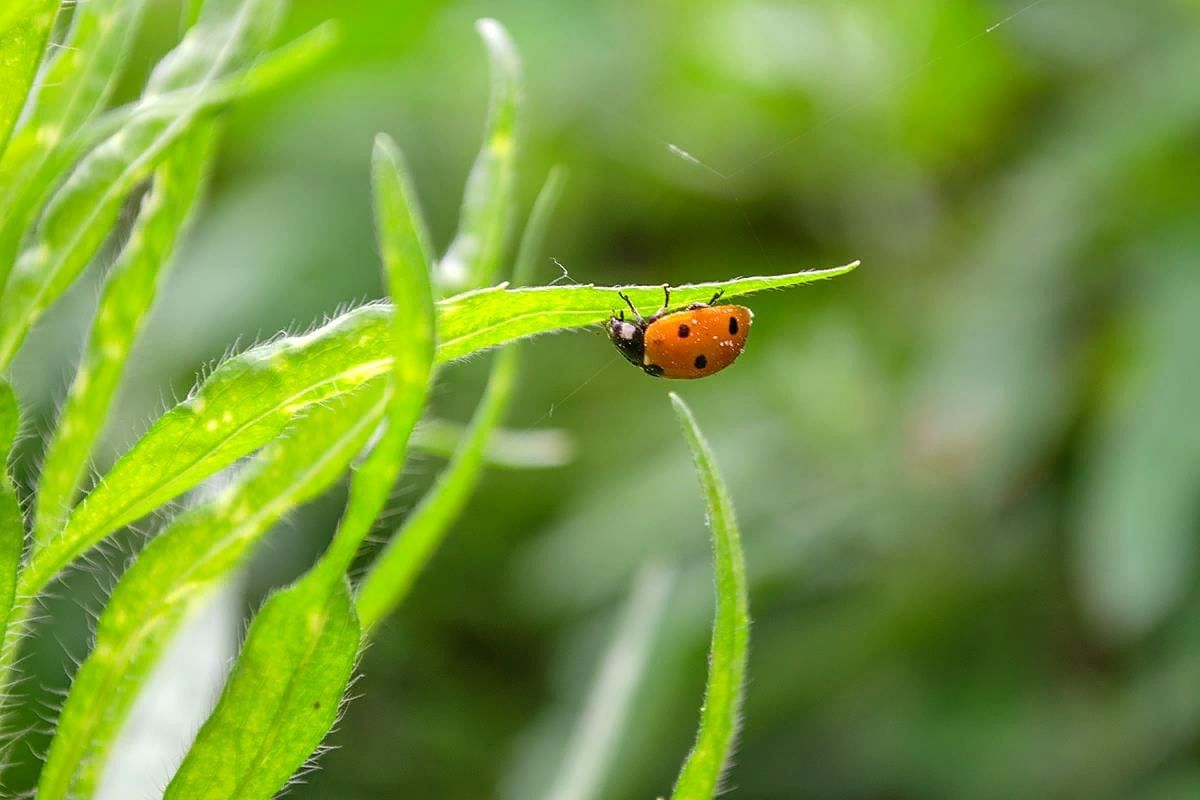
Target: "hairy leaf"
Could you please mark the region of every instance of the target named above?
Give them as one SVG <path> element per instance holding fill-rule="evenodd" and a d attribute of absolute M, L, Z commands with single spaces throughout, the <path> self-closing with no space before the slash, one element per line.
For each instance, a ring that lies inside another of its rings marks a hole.
<path fill-rule="evenodd" d="M 334 723 L 357 657 L 361 633 L 344 576 L 331 585 L 322 572 L 312 571 L 298 583 L 270 597 L 253 622 L 234 671 L 213 714 L 202 728 L 165 794 L 163 800 L 270 800 L 306 761 Z"/>
<path fill-rule="evenodd" d="M 45 46 L 59 6 L 58 0 L 7 0 L 6 8 L 0 17 L 0 72 L 3 76 L 0 86 L 0 154 L 4 153 L 13 129 L 24 107 L 39 65 L 43 57 Z"/>
<path fill-rule="evenodd" d="M 720 778 L 731 754 L 737 730 L 748 656 L 749 630 L 748 592 L 744 558 L 732 502 L 711 450 L 689 409 L 679 396 L 672 392 L 671 399 L 691 450 L 708 510 L 708 520 L 712 535 L 716 606 L 709 663 L 709 671 L 697 740 L 683 766 L 672 795 L 672 800 L 710 800 L 716 795 Z"/>
<path fill-rule="evenodd" d="M 177 143 L 168 159 L 157 170 L 153 189 L 146 197 L 130 239 L 106 279 L 84 355 L 71 386 L 43 464 L 36 501 L 35 540 L 42 543 L 60 530 L 75 497 L 95 441 L 99 436 L 131 350 L 160 285 L 177 240 L 199 196 L 213 151 L 215 124 L 205 122 Z"/>
<path fill-rule="evenodd" d="M 77 673 L 57 724 L 57 729 L 39 785 L 39 798 L 60 798 L 91 790 L 108 750 L 149 671 L 183 618 L 205 594 L 247 558 L 255 545 L 284 513 L 322 492 L 341 475 L 375 430 L 383 410 L 381 381 L 343 399 L 314 407 L 289 434 L 268 446 L 218 495 L 182 513 L 151 541 L 120 580 L 99 620 L 94 648 Z"/>

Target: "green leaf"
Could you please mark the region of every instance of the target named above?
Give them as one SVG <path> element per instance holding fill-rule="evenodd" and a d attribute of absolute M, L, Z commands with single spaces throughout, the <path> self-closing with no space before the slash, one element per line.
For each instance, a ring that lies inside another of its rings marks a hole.
<path fill-rule="evenodd" d="M 538 469 L 559 467 L 571 462 L 574 456 L 575 444 L 569 432 L 559 429 L 516 430 L 501 428 L 493 431 L 484 453 L 485 462 L 488 466 L 510 469 Z M 412 446 L 428 454 L 444 457 L 451 457 L 467 433 L 465 426 L 459 422 L 440 419 L 426 419 L 415 431 L 411 442 Z"/>
<path fill-rule="evenodd" d="M 16 123 L 24 107 L 39 66 L 59 5 L 58 0 L 6 0 L 12 5 L 0 14 L 0 72 L 3 76 L 0 86 L 0 155 L 4 152 Z"/>
<path fill-rule="evenodd" d="M 272 89 L 310 67 L 326 54 L 337 40 L 337 25 L 326 23 L 260 58 L 251 65 L 197 89 L 189 88 L 142 97 L 139 101 L 106 112 L 75 131 L 49 151 L 32 172 L 21 171 L 22 157 L 0 162 L 0 269 L 0 290 L 8 275 L 22 238 L 33 220 L 79 156 L 124 128 L 156 120 L 169 120 L 191 110 L 201 113 L 211 113 L 235 101 L 249 98 Z M 23 138 L 13 144 L 24 143 L 27 149 L 37 143 Z"/>
<path fill-rule="evenodd" d="M 709 800 L 715 796 L 720 778 L 731 754 L 736 736 L 747 663 L 750 623 L 745 563 L 733 505 L 712 453 L 691 412 L 679 396 L 672 392 L 671 399 L 691 450 L 708 509 L 708 520 L 712 535 L 716 604 L 709 663 L 709 671 L 697 740 L 682 768 L 672 795 L 673 800 Z"/>
<path fill-rule="evenodd" d="M 484 394 L 472 417 L 466 436 L 441 474 L 371 566 L 358 591 L 357 610 L 363 629 L 368 632 L 401 603 L 467 503 L 481 473 L 487 442 L 492 431 L 500 425 L 507 410 L 516 381 L 518 349 L 510 348 L 496 355 Z"/>
<path fill-rule="evenodd" d="M 9 476 L 7 464 L 19 427 L 19 408 L 16 397 L 8 383 L 0 378 L 0 639 L 7 629 L 9 617 L 14 605 L 17 574 L 24 546 L 24 521 L 16 490 Z M 4 691 L 6 685 L 0 682 L 0 692 Z M 4 677 L 4 671 L 0 670 L 0 678 Z"/>
<path fill-rule="evenodd" d="M 391 371 L 391 307 L 379 304 L 361 307 L 304 336 L 286 338 L 255 347 L 219 366 L 193 395 L 164 414 L 76 508 L 63 531 L 36 553 L 22 576 L 22 593 L 37 594 L 66 565 L 118 528 L 136 520 L 279 435 L 296 415 Z M 519 289 L 492 288 L 450 298 L 437 304 L 438 345 L 434 363 L 442 363 L 530 335 L 600 322 L 609 316 L 619 287 L 648 311 L 661 301 L 662 287 L 639 286 L 621 287 L 568 286 Z M 725 290 L 728 296 L 795 285 L 848 272 L 858 262 L 844 267 L 776 276 L 737 279 L 675 287 L 671 296 L 681 304 L 710 299 L 715 290 Z"/>
<path fill-rule="evenodd" d="M 360 631 L 345 577 L 331 585 L 324 574 L 314 570 L 298 583 L 270 597 L 254 620 L 236 666 L 215 710 L 202 729 L 164 795 L 164 800 L 268 800 L 276 795 L 307 760 L 335 722 L 358 655 Z"/>
<path fill-rule="evenodd" d="M 488 50 L 491 75 L 491 94 L 483 144 L 469 175 L 460 212 L 458 231 L 438 266 L 438 283 L 445 291 L 460 291 L 487 285 L 497 280 L 513 221 L 511 215 L 515 182 L 515 129 L 520 97 L 520 67 L 517 53 L 507 32 L 499 22 L 486 18 L 478 21 L 476 27 Z"/>
<path fill-rule="evenodd" d="M 283 338 L 260 346 L 221 364 L 192 396 L 168 411 L 112 469 L 73 512 L 64 530 L 35 552 L 21 578 L 25 594 L 36 594 L 66 565 L 114 530 L 136 520 L 281 434 L 296 417 L 340 396 L 355 392 L 368 381 L 391 370 L 389 313 L 376 305 L 348 314 L 309 335 Z"/>
<path fill-rule="evenodd" d="M 438 479 L 374 563 L 360 587 L 357 599 L 358 611 L 364 630 L 369 631 L 385 616 L 400 604 L 466 504 L 480 476 L 491 437 L 507 412 L 516 380 L 518 350 L 512 348 L 496 356 L 485 392 L 457 449 Z M 517 260 L 521 273 L 516 276 L 520 280 L 529 277 L 552 211 L 561 189 L 562 175 L 556 171 L 549 177 L 536 202 Z"/>
<path fill-rule="evenodd" d="M 94 647 L 76 675 L 56 725 L 57 730 L 39 783 L 39 798 L 61 798 L 91 791 L 108 751 L 146 677 L 181 621 L 214 587 L 247 559 L 255 546 L 284 513 L 318 495 L 340 477 L 374 431 L 383 412 L 383 385 L 378 382 L 347 397 L 314 407 L 291 431 L 264 449 L 232 483 L 213 498 L 182 513 L 151 541 L 120 579 L 98 622 Z"/>
<path fill-rule="evenodd" d="M 616 295 L 622 290 L 641 309 L 649 313 L 663 306 L 663 290 L 661 286 L 598 287 L 593 285 L 555 286 L 510 289 L 502 285 L 459 295 L 440 302 L 438 322 L 439 338 L 438 361 L 451 361 L 528 336 L 604 322 L 623 302 Z M 858 261 L 841 267 L 771 276 L 742 278 L 671 287 L 672 306 L 683 306 L 693 302 L 708 302 L 716 291 L 724 291 L 727 298 L 769 289 L 784 288 L 844 274 L 858 266 Z"/>
<path fill-rule="evenodd" d="M 75 497 L 91 451 L 101 431 L 131 349 L 160 286 L 177 241 L 198 199 L 214 151 L 215 124 L 204 123 L 176 143 L 171 154 L 157 170 L 153 190 L 147 194 L 129 240 L 105 281 L 93 325 L 80 365 L 70 389 L 43 464 L 36 501 L 35 538 L 42 543 L 60 531 Z"/>
<path fill-rule="evenodd" d="M 0 163 L 0 207 L 6 211 L 0 223 L 0 288 L 5 283 L 22 234 L 29 226 L 37 210 L 34 204 L 17 202 L 17 198 L 33 189 L 31 183 L 51 158 L 67 138 L 71 137 L 104 106 L 122 72 L 122 67 L 138 28 L 145 0 L 90 0 L 75 7 L 68 36 L 39 83 L 48 88 L 39 94 L 21 128 Z M 42 184 L 35 192 L 48 192 L 55 181 Z"/>
<path fill-rule="evenodd" d="M 81 160 L 71 176 L 51 200 L 35 236 L 16 261 L 0 301 L 0 369 L 7 367 L 34 321 L 72 284 L 107 238 L 130 191 L 155 168 L 173 142 L 186 133 L 204 107 L 201 90 L 231 70 L 243 66 L 261 51 L 274 28 L 282 0 L 245 0 L 228 18 L 208 15 L 188 33 L 183 42 L 160 62 L 151 76 L 145 93 L 147 97 L 187 89 L 195 95 L 193 101 L 172 118 L 136 117 Z"/>
<path fill-rule="evenodd" d="M 381 135 L 376 138 L 372 164 L 377 235 L 393 306 L 391 341 L 393 358 L 390 371 L 389 398 L 383 434 L 352 478 L 346 512 L 320 568 L 329 570 L 329 578 L 340 580 L 387 501 L 405 462 L 410 435 L 420 418 L 432 379 L 435 339 L 429 237 L 402 153 L 388 137 Z"/>

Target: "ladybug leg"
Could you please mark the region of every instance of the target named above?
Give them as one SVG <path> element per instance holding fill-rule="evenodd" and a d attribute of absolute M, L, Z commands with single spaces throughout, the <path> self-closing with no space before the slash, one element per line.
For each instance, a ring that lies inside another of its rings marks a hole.
<path fill-rule="evenodd" d="M 724 290 L 719 290 L 721 291 L 716 292 L 710 301 L 708 305 L 713 305 L 725 294 Z"/>
<path fill-rule="evenodd" d="M 622 298 L 629 307 L 633 314 L 635 319 L 640 323 L 642 318 L 636 307 L 632 303 L 628 296 L 621 292 L 618 292 L 618 296 Z M 624 320 L 623 313 L 625 312 L 621 311 L 621 319 Z"/>
<path fill-rule="evenodd" d="M 668 284 L 664 284 L 662 288 L 663 288 L 664 292 L 664 303 L 662 309 L 665 312 L 669 308 L 670 304 L 670 290 Z"/>

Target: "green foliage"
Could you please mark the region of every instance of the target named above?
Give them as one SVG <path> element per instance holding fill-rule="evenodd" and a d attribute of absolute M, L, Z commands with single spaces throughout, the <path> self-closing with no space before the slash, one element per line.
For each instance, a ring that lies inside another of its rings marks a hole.
<path fill-rule="evenodd" d="M 0 14 L 0 66 L 4 71 L 4 81 L 0 85 L 0 155 L 3 155 L 44 53 L 45 45 L 56 15 L 58 4 L 57 0 L 17 0 Z"/>
<path fill-rule="evenodd" d="M 0 638 L 8 628 L 10 614 L 14 606 L 17 576 L 24 545 L 24 522 L 17 494 L 9 475 L 8 459 L 19 428 L 19 410 L 15 395 L 7 382 L 0 379 L 0 466 Z M 7 688 L 0 686 L 0 693 Z"/>
<path fill-rule="evenodd" d="M 331 587 L 325 572 L 314 571 L 301 581 L 269 598 L 255 618 L 235 669 L 220 700 L 165 792 L 164 800 L 245 800 L 274 797 L 315 749 L 334 722 L 358 655 L 360 633 L 345 577 L 339 577 Z"/>
<path fill-rule="evenodd" d="M 697 739 L 682 768 L 672 794 L 673 800 L 709 800 L 716 796 L 721 776 L 731 756 L 738 727 L 747 666 L 750 623 L 746 569 L 740 536 L 732 502 L 711 450 L 688 407 L 678 395 L 672 394 L 671 399 L 692 453 L 705 500 L 712 537 L 714 579 L 716 595 L 716 613 L 713 627 L 708 676 Z"/>

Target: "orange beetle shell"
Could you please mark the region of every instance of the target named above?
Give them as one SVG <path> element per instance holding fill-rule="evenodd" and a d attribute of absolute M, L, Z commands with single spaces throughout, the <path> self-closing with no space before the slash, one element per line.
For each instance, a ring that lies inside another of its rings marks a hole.
<path fill-rule="evenodd" d="M 743 351 L 754 315 L 749 308 L 735 305 L 699 306 L 667 314 L 652 321 L 646 329 L 644 335 L 645 348 L 644 363 L 648 368 L 660 367 L 662 377 L 677 379 L 695 379 L 714 374 L 733 363 Z"/>

